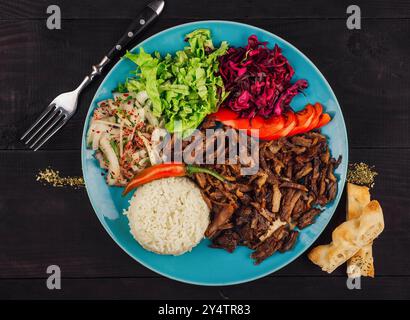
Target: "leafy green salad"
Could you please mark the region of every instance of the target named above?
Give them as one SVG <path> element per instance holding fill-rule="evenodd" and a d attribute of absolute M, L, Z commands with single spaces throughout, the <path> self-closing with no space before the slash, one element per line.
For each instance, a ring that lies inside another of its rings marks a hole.
<path fill-rule="evenodd" d="M 137 66 L 134 77 L 130 77 L 123 83 L 118 86 L 118 92 L 136 93 L 146 91 L 151 101 L 152 114 L 160 120 L 169 132 L 180 132 L 184 137 L 189 135 L 202 121 L 207 115 L 216 111 L 221 103 L 228 95 L 225 91 L 222 78 L 216 75 L 219 66 L 218 58 L 226 53 L 228 46 L 227 42 L 222 42 L 219 48 L 215 48 L 211 38 L 210 30 L 199 29 L 187 35 L 185 39 L 189 44 L 183 50 L 177 51 L 174 55 L 168 54 L 163 57 L 157 52 L 153 54 L 146 53 L 142 47 L 138 53 L 127 52 L 124 57 L 134 62 Z"/>

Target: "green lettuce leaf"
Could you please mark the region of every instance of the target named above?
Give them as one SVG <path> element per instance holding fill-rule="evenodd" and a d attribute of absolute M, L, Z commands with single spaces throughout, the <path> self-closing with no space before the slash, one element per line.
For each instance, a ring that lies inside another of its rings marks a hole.
<path fill-rule="evenodd" d="M 131 78 L 126 81 L 125 86 L 129 92 L 138 92 L 145 89 L 152 102 L 154 115 L 163 119 L 167 130 L 171 132 L 180 132 L 185 136 L 189 135 L 203 120 L 207 115 L 217 110 L 221 102 L 225 99 L 227 95 L 224 89 L 222 78 L 216 75 L 219 66 L 218 57 L 226 53 L 228 46 L 227 42 L 222 42 L 219 48 L 215 48 L 211 38 L 210 30 L 204 29 L 198 29 L 189 34 L 185 38 L 188 44 L 183 50 L 176 52 L 173 56 L 169 54 L 162 58 L 158 53 L 148 54 L 141 48 L 139 53 L 126 52 L 125 57 L 137 65 L 136 78 Z"/>

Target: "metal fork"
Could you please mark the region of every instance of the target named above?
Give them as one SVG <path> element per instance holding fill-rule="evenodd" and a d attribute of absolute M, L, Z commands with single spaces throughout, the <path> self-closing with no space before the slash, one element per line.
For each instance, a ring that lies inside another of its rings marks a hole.
<path fill-rule="evenodd" d="M 122 50 L 138 35 L 148 27 L 159 15 L 163 10 L 165 3 L 163 0 L 157 0 L 151 2 L 140 12 L 127 29 L 127 30 L 117 43 L 99 63 L 93 66 L 90 74 L 86 76 L 79 86 L 74 90 L 69 92 L 63 93 L 56 97 L 40 115 L 29 129 L 22 135 L 21 140 L 32 149 L 36 151 L 46 142 L 59 130 L 64 126 L 73 115 L 77 108 L 78 97 L 85 87 L 98 75 L 100 75 L 104 67 L 113 59 L 120 55 Z"/>
<path fill-rule="evenodd" d="M 24 141 L 26 145 L 30 143 L 29 148 L 36 151 L 60 129 L 65 125 L 75 112 L 77 107 L 78 96 L 85 87 L 97 73 L 97 65 L 95 67 L 96 73 L 93 65 L 93 73 L 86 77 L 80 85 L 74 91 L 63 93 L 56 97 L 40 115 L 30 128 L 24 133 L 20 140 Z"/>

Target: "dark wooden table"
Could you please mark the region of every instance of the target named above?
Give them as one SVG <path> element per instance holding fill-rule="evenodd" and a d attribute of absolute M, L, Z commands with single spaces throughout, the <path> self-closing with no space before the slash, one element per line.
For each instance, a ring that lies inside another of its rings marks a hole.
<path fill-rule="evenodd" d="M 67 175 L 81 175 L 80 138 L 88 106 L 101 80 L 91 85 L 82 97 L 77 115 L 44 149 L 35 153 L 25 149 L 18 138 L 39 112 L 58 93 L 73 88 L 119 37 L 145 1 L 125 0 L 94 0 L 56 1 L 0 0 L 0 7 L 0 225 L 0 298 L 97 298 L 152 299 L 156 298 L 229 299 L 300 299 L 325 298 L 329 299 L 410 298 L 410 257 L 409 253 L 410 225 L 410 125 L 410 1 L 396 0 L 354 1 L 362 10 L 362 29 L 351 31 L 346 28 L 346 9 L 351 1 L 339 0 L 292 1 L 242 0 L 168 0 L 166 10 L 158 22 L 143 37 L 148 36 L 172 26 L 191 21 L 210 19 L 223 19 L 245 22 L 268 30 L 291 42 L 312 60 L 329 81 L 343 109 L 349 136 L 351 162 L 363 161 L 375 165 L 379 174 L 372 196 L 381 202 L 385 215 L 386 229 L 374 247 L 376 279 L 362 279 L 361 290 L 347 290 L 344 267 L 340 268 L 331 275 L 323 273 L 303 255 L 285 268 L 267 277 L 247 284 L 223 287 L 204 287 L 180 283 L 155 274 L 133 260 L 114 243 L 97 220 L 84 189 L 56 188 L 43 186 L 34 180 L 38 169 L 52 166 Z M 51 4 L 58 4 L 62 12 L 62 30 L 48 30 L 46 26 L 46 7 Z M 62 273 L 62 290 L 46 289 L 46 267 L 53 264 L 60 265 Z M 345 212 L 344 195 L 331 222 L 317 243 L 329 242 L 331 230 L 344 219 Z"/>

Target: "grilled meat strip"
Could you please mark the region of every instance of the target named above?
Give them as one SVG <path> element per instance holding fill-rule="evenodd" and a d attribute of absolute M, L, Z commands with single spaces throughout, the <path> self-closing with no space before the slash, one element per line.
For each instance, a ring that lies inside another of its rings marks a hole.
<path fill-rule="evenodd" d="M 224 249 L 232 253 L 238 245 L 244 245 L 254 250 L 252 257 L 257 265 L 277 251 L 284 252 L 291 249 L 295 245 L 299 232 L 294 227 L 302 229 L 313 223 L 322 210 L 317 206 L 324 206 L 335 198 L 337 194 L 337 179 L 333 172 L 341 161 L 341 157 L 337 160 L 331 157 L 326 137 L 318 132 L 313 131 L 291 137 L 287 137 L 271 141 L 260 141 L 259 148 L 259 158 L 260 168 L 256 174 L 247 176 L 241 175 L 241 163 L 233 164 L 226 161 L 226 164 L 203 165 L 227 177 L 226 182 L 221 182 L 208 175 L 196 174 L 194 178 L 211 210 L 211 222 L 206 232 L 206 236 L 212 240 L 212 247 Z M 221 152 L 220 148 L 211 157 L 216 161 Z M 229 144 L 226 140 L 225 147 L 225 157 L 229 155 Z M 212 127 L 213 123 L 208 121 L 203 129 Z M 218 135 L 228 128 L 224 127 L 218 131 Z M 204 154 L 206 147 L 204 142 Z"/>

